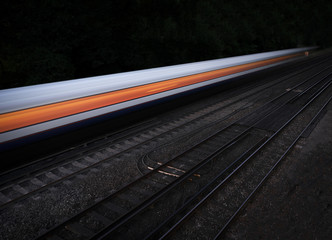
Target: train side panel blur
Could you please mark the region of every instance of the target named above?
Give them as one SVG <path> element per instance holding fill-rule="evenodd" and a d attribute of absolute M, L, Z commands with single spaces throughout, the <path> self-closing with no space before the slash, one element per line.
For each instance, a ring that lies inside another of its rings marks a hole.
<path fill-rule="evenodd" d="M 10 89 L 0 90 L 0 151 L 4 151 L 15 147 L 61 134 L 121 115 L 140 108 L 192 91 L 196 91 L 211 85 L 223 82 L 232 78 L 279 64 L 294 58 L 305 55 L 307 51 L 314 49 L 314 47 L 283 50 L 200 62 L 115 74 L 44 84 Z"/>

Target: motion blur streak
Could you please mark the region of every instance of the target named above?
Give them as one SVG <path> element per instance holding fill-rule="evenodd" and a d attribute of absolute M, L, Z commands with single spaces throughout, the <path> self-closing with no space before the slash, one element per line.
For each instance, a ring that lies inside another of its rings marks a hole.
<path fill-rule="evenodd" d="M 88 111 L 99 108 L 135 99 L 186 86 L 244 71 L 264 66 L 291 58 L 303 54 L 294 54 L 246 64 L 197 74 L 149 84 L 110 92 L 56 103 L 46 105 L 13 112 L 10 113 L 0 114 L 0 132 L 5 132 L 55 119 Z"/>

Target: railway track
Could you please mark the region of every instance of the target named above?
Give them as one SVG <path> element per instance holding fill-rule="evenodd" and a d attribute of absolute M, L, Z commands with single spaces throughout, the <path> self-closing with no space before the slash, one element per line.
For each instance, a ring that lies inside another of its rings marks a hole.
<path fill-rule="evenodd" d="M 286 75 L 269 83 L 252 87 L 230 100 L 219 102 L 197 111 L 184 115 L 170 123 L 150 122 L 144 123 L 126 131 L 92 142 L 85 152 L 72 153 L 56 156 L 59 160 L 55 163 L 49 159 L 50 164 L 43 165 L 43 168 L 28 174 L 25 169 L 20 169 L 22 174 L 13 178 L 15 171 L 1 175 L 3 182 L 0 190 L 1 214 L 16 205 L 24 204 L 25 200 L 38 198 L 38 194 L 47 191 L 57 191 L 59 185 L 70 185 L 74 182 L 85 178 L 91 172 L 98 172 L 112 164 L 124 155 L 138 155 L 137 167 L 141 176 L 137 175 L 128 183 L 91 204 L 78 213 L 44 232 L 38 238 L 63 239 L 81 238 L 86 239 L 96 239 L 105 237 L 124 238 L 139 238 L 143 237 L 152 238 L 166 236 L 181 225 L 182 221 L 174 224 L 174 219 L 185 219 L 192 216 L 194 210 L 202 206 L 193 203 L 198 199 L 206 199 L 218 190 L 206 190 L 233 177 L 234 173 L 248 162 L 256 154 L 284 131 L 289 124 L 299 118 L 306 108 L 329 89 L 331 79 L 329 58 L 322 59 L 310 68 Z M 165 207 L 165 196 L 169 196 L 173 191 L 175 196 L 179 196 L 180 200 Z M 143 228 L 141 219 L 154 219 L 154 228 Z M 300 77 L 311 75 L 304 79 Z M 41 181 L 41 176 L 47 176 Z M 180 217 L 180 211 L 185 217 Z M 128 230 L 128 225 L 134 226 Z M 36 186 L 31 188 L 31 183 Z M 195 208 L 190 207 L 194 204 Z"/>

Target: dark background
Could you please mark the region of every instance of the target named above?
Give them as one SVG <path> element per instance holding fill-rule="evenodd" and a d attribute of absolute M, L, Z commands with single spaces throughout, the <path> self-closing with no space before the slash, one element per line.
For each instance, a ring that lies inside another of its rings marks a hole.
<path fill-rule="evenodd" d="M 85 77 L 191 62 L 273 50 L 316 45 L 325 48 L 332 45 L 332 31 L 331 27 L 332 7 L 330 0 L 303 1 L 277 0 L 273 1 L 251 0 L 234 1 L 208 0 L 95 0 L 86 1 L 78 0 L 67 1 L 51 0 L 37 1 L 27 0 L 23 1 L 3 0 L 0 5 L 0 89 Z"/>

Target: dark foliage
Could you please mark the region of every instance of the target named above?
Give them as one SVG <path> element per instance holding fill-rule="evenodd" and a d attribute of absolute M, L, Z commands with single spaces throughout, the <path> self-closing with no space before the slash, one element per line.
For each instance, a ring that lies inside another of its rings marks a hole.
<path fill-rule="evenodd" d="M 332 40 L 331 18 L 332 14 L 332 5 L 330 0 L 302 1 L 275 0 L 271 1 L 251 0 L 226 1 L 214 0 L 99 0 L 92 1 L 76 0 L 67 1 L 53 0 L 39 1 L 35 0 L 15 1 L 4 0 L 0 4 L 0 88 L 6 88 L 121 72 L 204 60 L 244 54 L 303 46 L 316 45 L 323 47 L 331 46 Z"/>

